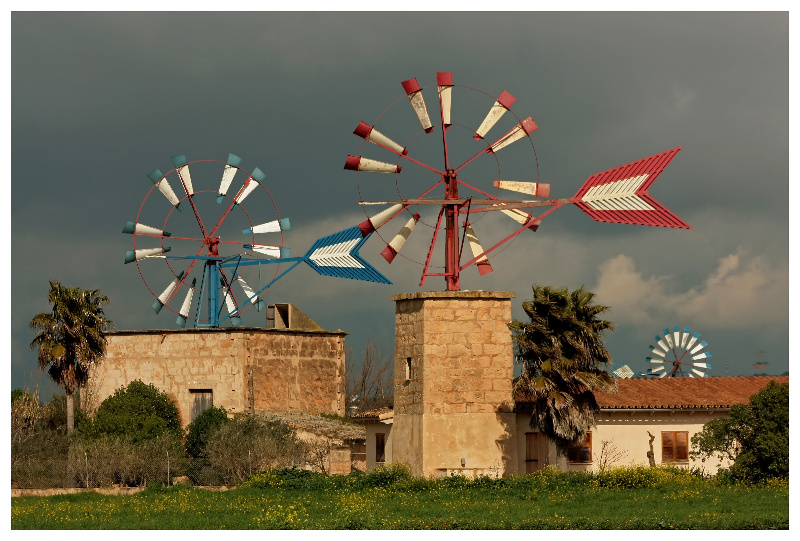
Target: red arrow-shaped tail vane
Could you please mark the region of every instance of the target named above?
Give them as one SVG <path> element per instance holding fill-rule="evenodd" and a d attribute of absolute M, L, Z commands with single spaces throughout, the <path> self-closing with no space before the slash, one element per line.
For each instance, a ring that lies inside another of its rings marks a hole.
<path fill-rule="evenodd" d="M 596 221 L 604 222 L 692 229 L 689 225 L 660 204 L 648 194 L 648 189 L 681 148 L 671 150 L 602 172 L 590 176 L 571 201 Z"/>

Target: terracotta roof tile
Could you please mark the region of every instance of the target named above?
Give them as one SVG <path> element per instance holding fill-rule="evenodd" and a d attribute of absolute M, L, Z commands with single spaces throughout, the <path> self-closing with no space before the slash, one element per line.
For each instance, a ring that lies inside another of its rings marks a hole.
<path fill-rule="evenodd" d="M 618 394 L 596 393 L 596 399 L 601 409 L 654 409 L 729 408 L 735 404 L 747 404 L 751 396 L 763 389 L 772 379 L 778 383 L 788 383 L 789 376 L 764 377 L 760 376 L 742 376 L 740 377 L 677 378 L 634 378 L 617 380 L 619 390 Z"/>
<path fill-rule="evenodd" d="M 387 419 L 393 417 L 393 409 L 388 407 L 366 411 L 351 415 L 350 418 L 355 421 L 375 421 Z"/>

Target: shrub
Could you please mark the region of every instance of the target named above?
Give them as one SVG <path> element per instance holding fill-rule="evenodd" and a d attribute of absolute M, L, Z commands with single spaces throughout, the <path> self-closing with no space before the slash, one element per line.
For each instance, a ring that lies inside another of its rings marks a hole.
<path fill-rule="evenodd" d="M 161 391 L 151 384 L 144 384 L 141 380 L 131 381 L 127 388 L 120 388 L 102 402 L 97 411 L 90 431 L 93 436 L 107 435 L 124 437 L 134 443 L 151 439 L 170 434 L 179 438 L 183 436 L 178 409 L 166 393 Z"/>
<path fill-rule="evenodd" d="M 740 404 L 732 406 L 730 417 L 713 420 L 706 424 L 701 432 L 692 437 L 692 455 L 703 460 L 713 456 L 734 461 L 729 470 L 720 470 L 720 477 L 756 482 L 775 477 L 788 479 L 789 469 L 789 391 L 788 384 L 778 384 L 772 381 L 765 388 L 750 398 L 749 404 L 745 405 Z"/>
<path fill-rule="evenodd" d="M 265 422 L 248 416 L 247 418 L 236 418 L 213 429 L 207 434 L 206 455 L 209 466 L 221 472 L 225 484 L 238 484 L 255 472 L 271 469 L 290 467 L 304 454 L 304 444 L 298 440 L 293 430 L 287 424 L 276 421 Z"/>
<path fill-rule="evenodd" d="M 186 450 L 190 457 L 199 457 L 203 455 L 205 450 L 208 433 L 213 429 L 221 425 L 229 420 L 226 411 L 220 407 L 212 407 L 201 412 L 187 428 L 186 445 Z"/>

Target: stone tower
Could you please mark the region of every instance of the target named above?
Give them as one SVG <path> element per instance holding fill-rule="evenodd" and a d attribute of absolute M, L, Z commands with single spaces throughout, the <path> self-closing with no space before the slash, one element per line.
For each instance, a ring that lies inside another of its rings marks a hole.
<path fill-rule="evenodd" d="M 468 475 L 501 475 L 516 473 L 517 451 L 511 443 L 514 425 L 512 382 L 513 374 L 513 357 L 511 333 L 507 326 L 511 319 L 511 292 L 446 291 L 402 294 L 391 297 L 396 304 L 395 372 L 394 415 L 392 438 L 393 461 L 408 464 L 415 476 L 440 476 L 458 472 Z"/>

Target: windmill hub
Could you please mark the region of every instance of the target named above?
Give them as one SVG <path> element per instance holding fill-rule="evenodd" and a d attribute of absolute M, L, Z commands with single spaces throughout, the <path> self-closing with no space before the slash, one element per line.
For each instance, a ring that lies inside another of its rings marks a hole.
<path fill-rule="evenodd" d="M 221 240 L 219 236 L 207 236 L 203 238 L 203 243 L 208 246 L 209 254 L 211 256 L 218 256 L 218 247 Z"/>

